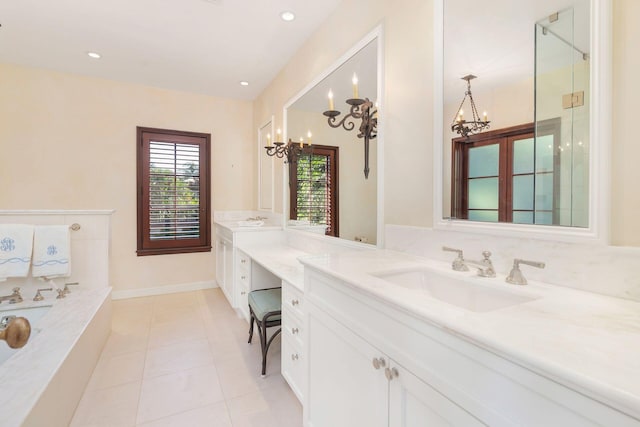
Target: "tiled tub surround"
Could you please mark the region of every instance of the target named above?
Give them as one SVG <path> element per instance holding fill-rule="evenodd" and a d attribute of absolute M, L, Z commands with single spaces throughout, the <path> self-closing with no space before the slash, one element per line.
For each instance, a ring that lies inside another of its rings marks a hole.
<path fill-rule="evenodd" d="M 474 272 L 452 272 L 450 262 L 436 261 L 388 250 L 331 254 L 300 258 L 306 269 L 312 268 L 329 275 L 391 308 L 408 314 L 414 321 L 436 326 L 465 341 L 602 403 L 640 420 L 640 307 L 640 303 L 546 284 L 530 280 L 528 286 L 521 287 L 505 284 L 501 266 L 495 279 L 470 277 L 486 286 L 540 297 L 536 300 L 492 311 L 477 313 L 465 310 L 430 297 L 424 291 L 407 289 L 370 275 L 398 269 L 431 268 L 446 274 L 474 276 Z"/>
<path fill-rule="evenodd" d="M 441 261 L 452 262 L 456 254 L 442 251 L 442 245 L 463 249 L 465 259 L 480 260 L 482 251 L 487 250 L 492 252 L 492 259 L 496 272 L 503 277 L 508 274 L 512 266 L 514 258 L 545 262 L 547 266 L 543 269 L 534 268 L 523 265 L 521 269 L 526 278 L 543 282 L 616 297 L 640 301 L 640 269 L 638 265 L 640 258 L 640 247 L 619 247 L 596 244 L 555 242 L 533 239 L 513 238 L 465 232 L 458 232 L 416 227 L 393 225 L 387 225 L 385 229 L 386 248 Z"/>
<path fill-rule="evenodd" d="M 0 366 L 0 381 L 3 391 L 0 395 L 0 407 L 2 411 L 0 422 L 1 426 L 59 426 L 68 425 L 109 334 L 111 318 L 111 289 L 107 287 L 95 289 L 75 289 L 65 298 L 57 301 L 51 293 L 43 301 L 37 302 L 27 299 L 22 303 L 0 305 L 0 311 L 29 307 L 53 305 L 39 321 L 37 331 L 33 331 L 29 342 Z"/>

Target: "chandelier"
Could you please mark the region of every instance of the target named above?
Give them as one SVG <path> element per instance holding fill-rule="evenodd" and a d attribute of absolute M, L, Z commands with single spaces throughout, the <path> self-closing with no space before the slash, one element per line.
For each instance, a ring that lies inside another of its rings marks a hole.
<path fill-rule="evenodd" d="M 329 100 L 329 109 L 323 113 L 328 119 L 329 126 L 333 128 L 343 127 L 346 131 L 350 131 L 354 129 L 356 124 L 354 120 L 360 120 L 359 131 L 356 137 L 364 139 L 364 171 L 365 179 L 368 179 L 369 171 L 369 141 L 377 137 L 377 106 L 367 98 L 361 99 L 358 95 L 358 79 L 354 73 L 352 81 L 353 85 L 353 97 L 345 101 L 350 107 L 350 112 L 339 121 L 336 118 L 342 113 L 334 108 L 333 94 L 330 89 L 328 96 Z"/>
<path fill-rule="evenodd" d="M 490 121 L 487 120 L 487 113 L 483 112 L 483 118 L 481 121 L 471 92 L 470 81 L 476 78 L 476 76 L 470 74 L 461 78 L 467 82 L 467 89 L 463 99 L 454 117 L 451 127 L 451 131 L 457 133 L 463 137 L 479 133 L 490 128 L 489 127 Z M 471 106 L 471 120 L 465 120 L 464 117 L 463 106 L 467 98 L 468 96 Z"/>

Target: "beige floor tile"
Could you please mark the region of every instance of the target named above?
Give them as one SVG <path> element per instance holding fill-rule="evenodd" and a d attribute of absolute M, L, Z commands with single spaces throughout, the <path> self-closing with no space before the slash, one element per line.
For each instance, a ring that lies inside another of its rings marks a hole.
<path fill-rule="evenodd" d="M 214 365 L 210 365 L 176 373 L 143 380 L 137 419 L 137 423 L 142 423 L 152 421 L 206 405 L 221 402 L 224 398 L 218 380 Z"/>
<path fill-rule="evenodd" d="M 157 420 L 149 423 L 139 424 L 138 427 L 228 427 L 232 427 L 231 421 L 226 404 L 224 403 L 209 405 Z"/>
<path fill-rule="evenodd" d="M 212 365 L 213 359 L 208 340 L 200 339 L 166 346 L 151 348 L 147 351 L 146 361 L 144 369 L 144 378 L 148 378 L 161 375 L 164 375 L 201 366 Z"/>
<path fill-rule="evenodd" d="M 135 427 L 138 398 L 140 392 L 141 382 L 139 382 L 130 383 L 105 389 L 85 392 L 80 402 L 70 425 L 72 427 L 83 427 L 87 426 L 100 427 Z"/>
<path fill-rule="evenodd" d="M 155 296 L 153 302 L 154 311 L 161 311 L 174 309 L 187 306 L 196 306 L 200 304 L 199 291 L 194 291 L 192 292 L 174 293 Z"/>
<path fill-rule="evenodd" d="M 293 394 L 287 386 L 284 384 L 282 385 L 260 390 L 234 399 L 227 400 L 227 404 L 232 421 L 234 427 L 302 427 L 302 408 Z"/>
<path fill-rule="evenodd" d="M 96 366 L 86 388 L 89 391 L 102 389 L 142 380 L 142 377 L 145 364 L 145 357 L 146 355 L 144 351 L 128 353 L 107 357 L 101 357 Z"/>
<path fill-rule="evenodd" d="M 161 325 L 150 327 L 148 346 L 150 348 L 175 344 L 186 341 L 206 338 L 206 333 L 201 319 L 195 317 L 191 317 L 187 319 L 179 319 L 173 322 L 168 322 Z"/>
<path fill-rule="evenodd" d="M 110 357 L 116 355 L 141 351 L 146 351 L 149 337 L 149 330 L 116 331 L 112 329 L 112 331 L 106 343 L 102 353 L 102 357 Z"/>

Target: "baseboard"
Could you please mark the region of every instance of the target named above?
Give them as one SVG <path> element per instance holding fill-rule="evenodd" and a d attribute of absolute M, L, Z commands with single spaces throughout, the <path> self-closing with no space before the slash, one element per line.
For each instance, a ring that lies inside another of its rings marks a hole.
<path fill-rule="evenodd" d="M 112 293 L 112 299 L 115 300 L 142 297 L 183 292 L 207 289 L 218 288 L 217 282 L 213 281 L 207 281 L 170 285 L 148 288 L 124 290 L 114 290 Z"/>

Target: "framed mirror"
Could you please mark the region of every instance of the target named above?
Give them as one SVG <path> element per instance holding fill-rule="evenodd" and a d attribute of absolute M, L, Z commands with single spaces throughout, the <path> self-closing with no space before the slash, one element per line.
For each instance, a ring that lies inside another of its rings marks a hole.
<path fill-rule="evenodd" d="M 440 228 L 557 239 L 594 239 L 606 242 L 608 238 L 608 198 L 611 101 L 611 40 L 609 19 L 611 6 L 609 0 L 525 0 L 517 3 L 507 0 L 491 0 L 479 3 L 469 0 L 439 0 L 436 5 L 436 54 L 436 91 L 434 145 L 434 227 Z"/>
<path fill-rule="evenodd" d="M 302 153 L 284 165 L 284 202 L 283 211 L 288 219 L 287 227 L 328 235 L 351 241 L 382 246 L 383 225 L 382 208 L 382 154 L 383 141 L 382 128 L 379 124 L 369 143 L 368 157 L 369 171 L 365 178 L 365 145 L 363 139 L 358 137 L 362 121 L 358 119 L 347 119 L 346 123 L 353 122 L 353 127 L 332 127 L 323 113 L 328 110 L 340 111 L 339 121 L 349 113 L 351 107 L 345 102 L 350 99 L 369 99 L 372 104 L 377 103 L 376 112 L 370 112 L 376 119 L 381 112 L 382 76 L 382 65 L 381 26 L 370 33 L 299 93 L 286 103 L 284 109 L 285 127 L 283 139 L 303 148 Z M 329 91 L 334 98 L 329 101 Z M 354 84 L 354 74 L 358 80 Z"/>

